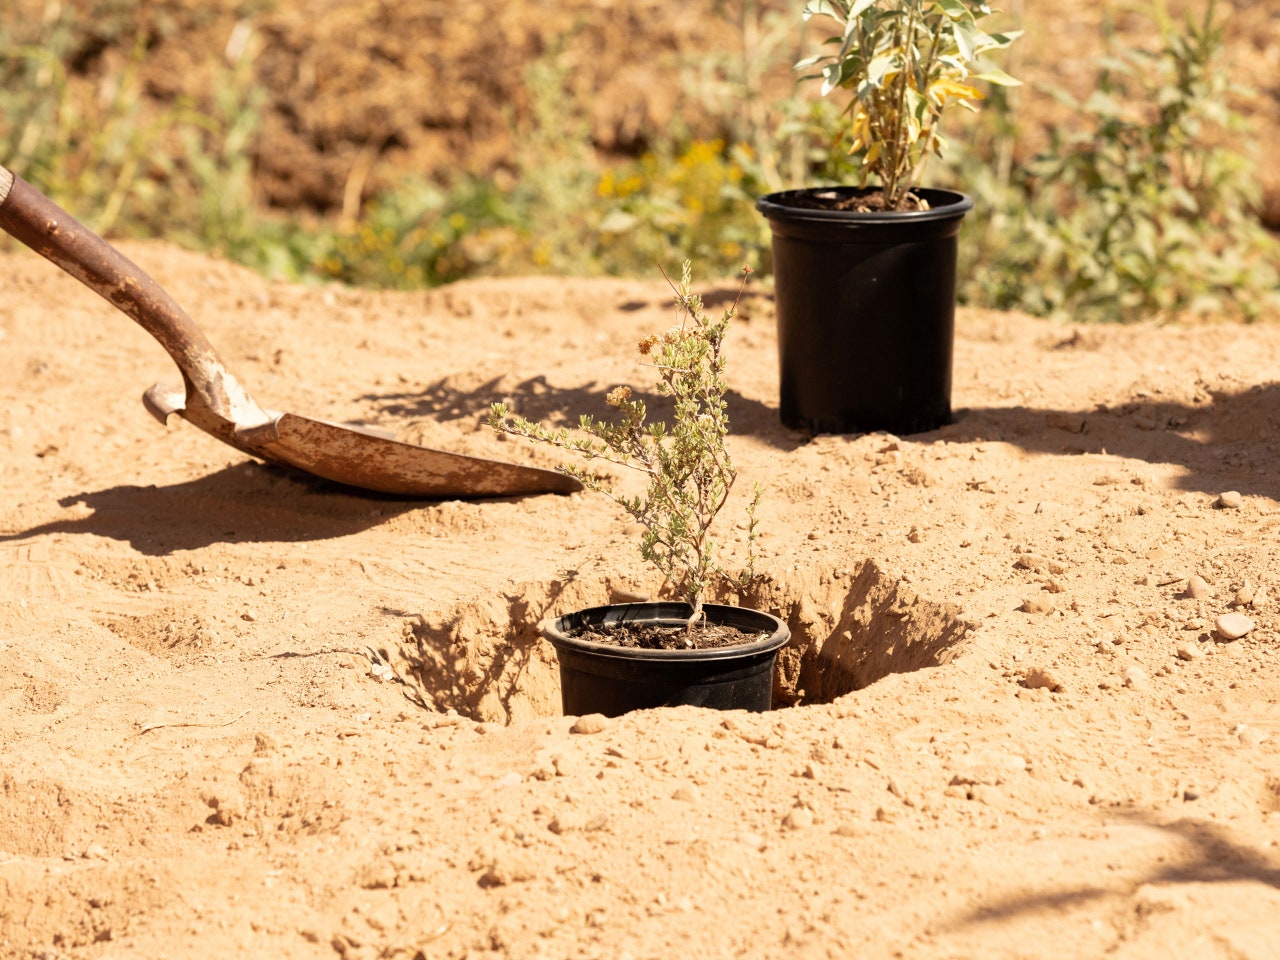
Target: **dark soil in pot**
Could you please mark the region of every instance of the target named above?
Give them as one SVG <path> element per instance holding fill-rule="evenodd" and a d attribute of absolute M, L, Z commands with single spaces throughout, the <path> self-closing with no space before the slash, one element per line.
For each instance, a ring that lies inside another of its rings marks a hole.
<path fill-rule="evenodd" d="M 732 626 L 703 622 L 690 626 L 659 623 L 619 623 L 594 627 L 586 627 L 570 635 L 582 641 L 626 648 L 652 650 L 700 650 L 739 646 L 759 640 L 766 634 L 748 632 Z"/>
<path fill-rule="evenodd" d="M 793 191 L 788 201 L 789 205 L 803 209 L 868 213 L 873 212 L 902 212 L 925 211 L 931 209 L 931 204 L 925 197 L 913 192 L 905 196 L 900 207 L 886 207 L 883 193 L 878 190 L 867 190 L 850 191 L 846 189 Z"/>

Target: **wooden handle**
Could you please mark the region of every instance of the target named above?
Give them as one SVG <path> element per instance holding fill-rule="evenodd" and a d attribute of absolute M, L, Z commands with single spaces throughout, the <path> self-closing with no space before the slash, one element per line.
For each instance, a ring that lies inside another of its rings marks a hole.
<path fill-rule="evenodd" d="M 35 188 L 0 165 L 0 228 L 90 288 L 137 322 L 162 345 L 181 370 L 188 390 L 188 407 L 202 406 L 219 416 L 241 423 L 258 423 L 267 418 L 226 370 L 210 341 L 171 296 L 142 269 Z"/>

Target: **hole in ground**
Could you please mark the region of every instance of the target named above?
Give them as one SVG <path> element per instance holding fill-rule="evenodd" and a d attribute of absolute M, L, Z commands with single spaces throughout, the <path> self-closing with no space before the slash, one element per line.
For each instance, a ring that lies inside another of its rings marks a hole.
<path fill-rule="evenodd" d="M 738 603 L 770 612 L 786 621 L 793 637 L 779 655 L 774 680 L 774 708 L 832 701 L 891 674 L 909 672 L 946 663 L 959 652 L 973 627 L 954 605 L 929 601 L 872 560 L 842 571 L 793 575 L 790 579 L 769 577 L 743 597 L 717 597 L 718 602 Z M 437 620 L 420 619 L 407 625 L 400 651 L 400 670 L 416 699 L 429 711 L 455 711 L 479 721 L 505 723 L 560 714 L 559 672 L 554 650 L 542 637 L 538 625 L 544 618 L 606 603 L 627 589 L 607 580 L 566 579 L 525 585 L 504 594 L 459 605 Z"/>

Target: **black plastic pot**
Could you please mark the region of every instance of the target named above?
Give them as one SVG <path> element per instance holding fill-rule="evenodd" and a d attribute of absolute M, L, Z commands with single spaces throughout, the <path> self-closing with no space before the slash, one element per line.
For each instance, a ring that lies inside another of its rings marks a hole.
<path fill-rule="evenodd" d="M 653 602 L 598 607 L 578 611 L 545 623 L 542 632 L 556 649 L 560 668 L 563 712 L 575 716 L 597 713 L 613 717 L 634 710 L 664 706 L 689 705 L 728 710 L 767 711 L 772 705 L 773 669 L 778 651 L 790 638 L 790 631 L 782 621 L 766 612 L 708 603 L 704 607 L 707 620 L 765 636 L 749 644 L 701 650 L 647 650 L 620 647 L 577 640 L 572 634 L 583 627 L 624 622 L 684 623 L 691 610 L 685 603 Z"/>
<path fill-rule="evenodd" d="M 864 213 L 818 209 L 796 205 L 801 195 L 849 196 L 863 191 L 848 187 L 784 191 L 761 198 L 756 204 L 771 226 L 780 366 L 780 416 L 785 425 L 815 433 L 857 433 L 879 431 L 907 434 L 933 429 L 950 422 L 957 251 L 957 236 L 963 216 L 974 207 L 972 198 L 954 191 L 922 189 L 914 191 L 928 201 L 930 210 Z"/>

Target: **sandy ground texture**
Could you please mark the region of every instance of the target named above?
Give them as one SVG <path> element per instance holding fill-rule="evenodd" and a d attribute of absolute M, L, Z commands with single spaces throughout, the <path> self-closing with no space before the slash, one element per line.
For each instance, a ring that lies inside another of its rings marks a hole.
<path fill-rule="evenodd" d="M 541 957 L 1275 958 L 1280 955 L 1280 513 L 1275 431 L 1280 418 L 1280 329 L 1275 324 L 1087 329 L 968 309 L 958 316 L 954 424 L 929 434 L 803 437 L 778 425 L 772 302 L 750 296 L 729 343 L 734 455 L 746 479 L 764 484 L 761 604 L 787 620 L 794 636 L 778 664 L 776 710 L 759 716 L 679 707 L 584 724 L 559 715 L 556 660 L 535 626 L 545 615 L 657 587 L 634 555 L 634 531 L 609 503 L 590 494 L 422 503 L 359 494 L 256 463 L 180 420 L 161 428 L 140 406 L 141 391 L 175 372 L 156 342 L 94 295 L 26 250 L 0 255 L 0 957 L 536 958 Z M 663 281 L 484 280 L 414 295 L 273 286 L 238 268 L 156 243 L 125 248 L 186 305 L 261 404 L 330 418 L 378 422 L 430 444 L 520 462 L 550 464 L 550 454 L 478 428 L 494 398 L 552 422 L 563 410 L 601 412 L 611 385 L 648 383 L 631 345 L 673 320 Z M 1253 629 L 1228 641 L 1214 625 L 1223 614 L 1243 614 Z M 712 304 L 733 292 L 726 280 L 701 285 Z"/>

